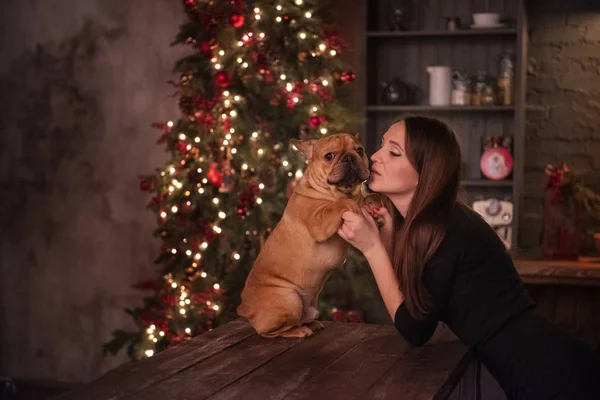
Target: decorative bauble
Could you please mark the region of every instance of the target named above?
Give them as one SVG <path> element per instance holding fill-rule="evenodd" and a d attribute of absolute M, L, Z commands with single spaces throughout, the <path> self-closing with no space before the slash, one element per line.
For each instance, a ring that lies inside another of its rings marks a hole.
<path fill-rule="evenodd" d="M 224 71 L 219 71 L 215 76 L 215 80 L 217 85 L 224 88 L 229 86 L 231 83 L 231 76 L 228 72 Z"/>
<path fill-rule="evenodd" d="M 235 13 L 231 15 L 230 20 L 231 25 L 235 28 L 240 28 L 244 25 L 245 21 L 245 17 L 242 15 Z"/>

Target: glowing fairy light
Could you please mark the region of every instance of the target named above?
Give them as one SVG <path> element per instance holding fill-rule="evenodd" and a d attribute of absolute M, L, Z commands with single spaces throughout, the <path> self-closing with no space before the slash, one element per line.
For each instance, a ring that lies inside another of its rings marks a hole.
<path fill-rule="evenodd" d="M 152 357 L 154 353 L 154 351 L 150 349 L 145 351 L 145 355 L 148 357 Z"/>
<path fill-rule="evenodd" d="M 214 289 L 217 290 L 221 287 L 220 286 L 218 283 L 215 283 L 213 286 Z"/>
<path fill-rule="evenodd" d="M 208 247 L 208 243 L 207 242 L 203 242 L 201 245 L 201 246 L 202 249 L 206 249 Z"/>
<path fill-rule="evenodd" d="M 182 133 L 180 133 L 179 138 L 180 140 L 184 140 L 186 139 L 186 135 Z"/>
<path fill-rule="evenodd" d="M 167 125 L 169 128 L 173 127 L 174 124 L 173 121 L 169 121 L 168 120 Z"/>
<path fill-rule="evenodd" d="M 177 254 L 177 250 L 173 248 L 171 251 L 172 254 Z"/>

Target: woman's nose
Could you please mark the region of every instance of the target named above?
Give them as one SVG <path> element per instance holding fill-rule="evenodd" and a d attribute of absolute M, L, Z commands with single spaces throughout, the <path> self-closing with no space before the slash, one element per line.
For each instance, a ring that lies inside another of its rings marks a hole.
<path fill-rule="evenodd" d="M 371 161 L 374 162 L 375 162 L 379 159 L 378 155 L 379 151 L 378 151 L 374 153 L 373 153 L 371 157 Z"/>

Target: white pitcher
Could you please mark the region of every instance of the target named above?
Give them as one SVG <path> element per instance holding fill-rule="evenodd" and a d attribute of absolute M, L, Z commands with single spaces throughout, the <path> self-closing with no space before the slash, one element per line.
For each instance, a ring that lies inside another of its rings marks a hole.
<path fill-rule="evenodd" d="M 451 68 L 448 66 L 429 66 L 425 68 L 430 75 L 429 94 L 429 104 L 435 106 L 445 106 L 451 104 Z"/>

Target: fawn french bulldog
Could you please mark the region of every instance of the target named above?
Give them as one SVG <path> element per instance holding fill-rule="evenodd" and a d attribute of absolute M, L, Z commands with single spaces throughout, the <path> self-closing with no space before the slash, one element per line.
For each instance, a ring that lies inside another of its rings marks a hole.
<path fill-rule="evenodd" d="M 343 265 L 350 245 L 336 233 L 342 222 L 341 215 L 348 210 L 358 213 L 365 202 L 361 189 L 361 183 L 368 178 L 369 172 L 367 156 L 357 136 L 346 133 L 339 133 L 316 140 L 291 140 L 292 144 L 307 157 L 308 165 L 294 192 L 288 202 L 281 219 L 265 242 L 250 272 L 241 295 L 242 302 L 237 309 L 238 315 L 247 318 L 258 334 L 264 337 L 302 337 L 311 335 L 322 326 L 316 319 L 319 314 L 317 308 L 318 296 L 334 268 Z"/>

